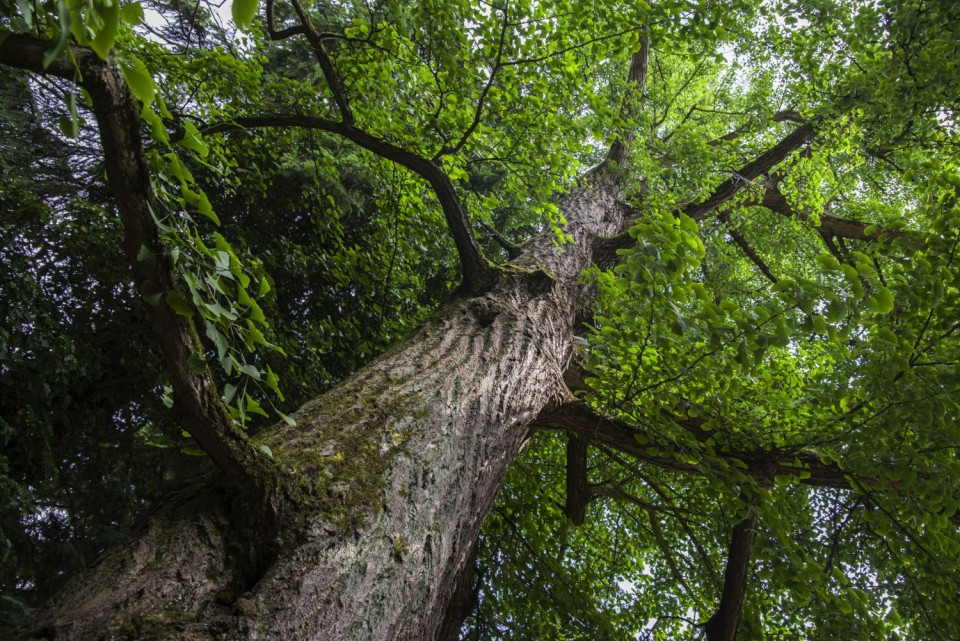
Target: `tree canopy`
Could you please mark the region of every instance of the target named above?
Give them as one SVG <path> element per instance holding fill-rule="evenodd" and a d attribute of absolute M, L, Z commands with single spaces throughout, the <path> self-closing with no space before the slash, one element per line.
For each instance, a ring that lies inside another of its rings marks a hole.
<path fill-rule="evenodd" d="M 451 299 L 485 292 L 500 275 L 527 269 L 512 262 L 529 240 L 550 233 L 559 252 L 574 242 L 561 202 L 584 184 L 611 175 L 620 187 L 615 205 L 630 225 L 594 243 L 564 403 L 531 418 L 531 441 L 511 467 L 478 540 L 463 639 L 615 639 L 736 638 L 950 639 L 960 637 L 960 266 L 960 7 L 947 0 L 717 2 L 385 0 L 235 0 L 230 7 L 158 0 L 0 0 L 0 309 L 0 624 L 15 626 L 68 578 L 130 532 L 167 495 L 214 468 L 257 484 L 274 455 L 252 437 L 280 420 L 295 429 L 294 410 L 384 352 Z M 131 129 L 112 119 L 127 103 L 104 104 L 112 68 L 139 115 Z"/>

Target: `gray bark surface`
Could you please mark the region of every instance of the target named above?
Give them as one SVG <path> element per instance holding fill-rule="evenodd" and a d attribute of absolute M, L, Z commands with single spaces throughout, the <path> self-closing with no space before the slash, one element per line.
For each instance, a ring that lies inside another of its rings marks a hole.
<path fill-rule="evenodd" d="M 622 221 L 615 178 L 594 171 L 585 184 L 568 195 L 560 207 L 575 242 L 557 247 L 552 231 L 530 242 L 486 293 L 458 298 L 439 310 L 408 338 L 337 387 L 298 410 L 296 427 L 278 426 L 258 439 L 291 477 L 305 481 L 286 522 L 272 563 L 261 573 L 248 577 L 253 551 L 229 500 L 213 481 L 196 489 L 193 496 L 157 512 L 143 536 L 115 552 L 69 586 L 35 617 L 27 634 L 49 638 L 322 639 L 435 639 L 441 634 L 448 606 L 471 563 L 471 550 L 508 467 L 525 444 L 534 417 L 569 398 L 562 376 L 572 354 L 574 325 L 585 288 L 580 273 L 591 264 L 593 240 L 620 232 Z"/>

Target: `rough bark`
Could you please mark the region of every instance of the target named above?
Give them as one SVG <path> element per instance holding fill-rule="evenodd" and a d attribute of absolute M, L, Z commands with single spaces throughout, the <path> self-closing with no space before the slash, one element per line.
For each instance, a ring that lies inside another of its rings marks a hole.
<path fill-rule="evenodd" d="M 276 472 L 271 462 L 254 447 L 225 411 L 209 370 L 204 367 L 199 370 L 191 363 L 203 352 L 192 321 L 179 314 L 168 304 L 166 295 L 176 290 L 176 280 L 153 214 L 159 207 L 151 188 L 141 133 L 140 107 L 129 90 L 118 66 L 112 59 L 102 60 L 89 49 L 73 47 L 70 59 L 55 60 L 45 69 L 42 62 L 49 43 L 31 36 L 9 35 L 0 44 L 0 63 L 76 81 L 88 93 L 100 136 L 109 188 L 114 198 L 124 231 L 123 246 L 133 272 L 134 281 L 143 293 L 157 295 L 144 309 L 153 326 L 174 393 L 173 419 L 188 431 L 224 475 L 224 480 L 240 489 L 243 496 L 243 508 L 256 523 L 254 527 L 275 530 L 281 502 Z"/>
<path fill-rule="evenodd" d="M 464 576 L 479 529 L 506 471 L 527 437 L 529 422 L 564 399 L 563 372 L 571 356 L 574 323 L 581 296 L 580 272 L 591 264 L 592 239 L 620 231 L 617 184 L 603 172 L 594 172 L 589 183 L 571 193 L 561 205 L 575 242 L 558 249 L 550 233 L 527 244 L 522 255 L 502 270 L 495 286 L 482 295 L 460 297 L 432 316 L 411 336 L 334 389 L 296 412 L 297 427 L 279 426 L 261 437 L 278 463 L 302 490 L 284 528 L 286 545 L 261 575 L 243 572 L 250 548 L 240 537 L 215 482 L 197 487 L 195 497 L 158 512 L 144 536 L 120 549 L 70 585 L 33 619 L 27 634 L 69 639 L 118 638 L 436 639 L 440 636 L 451 597 Z"/>

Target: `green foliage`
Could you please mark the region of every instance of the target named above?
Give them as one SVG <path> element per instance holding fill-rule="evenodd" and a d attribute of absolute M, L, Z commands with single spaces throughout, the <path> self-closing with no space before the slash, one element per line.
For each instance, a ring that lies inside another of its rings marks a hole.
<path fill-rule="evenodd" d="M 479 603 L 464 628 L 470 638 L 697 639 L 718 601 L 732 525 L 754 513 L 759 521 L 739 638 L 933 639 L 959 637 L 958 412 L 960 170 L 956 102 L 960 89 L 960 15 L 949 0 L 890 2 L 530 2 L 404 1 L 319 3 L 307 8 L 325 50 L 312 52 L 304 38 L 270 40 L 256 0 L 232 2 L 233 26 L 205 4 L 0 0 L 0 37 L 27 33 L 48 40 L 47 67 L 81 45 L 115 61 L 142 111 L 155 212 L 178 288 L 132 282 L 100 167 L 84 175 L 76 167 L 96 153 L 85 96 L 60 84 L 3 76 L 0 200 L 0 445 L 2 616 L 13 621 L 45 595 L 68 570 L 81 567 L 201 461 L 163 409 L 167 384 L 141 306 L 164 304 L 195 323 L 204 349 L 190 363 L 198 373 L 211 366 L 233 419 L 255 430 L 341 379 L 403 336 L 457 286 L 456 261 L 436 200 L 419 178 L 329 133 L 291 128 L 214 133 L 207 126 L 263 114 L 346 120 L 316 57 L 327 56 L 358 127 L 381 141 L 432 160 L 450 176 L 477 232 L 486 226 L 517 243 L 552 227 L 559 245 L 571 239 L 557 201 L 624 131 L 636 134 L 622 178 L 635 243 L 609 271 L 591 270 L 595 313 L 578 349 L 592 376 L 583 398 L 592 408 L 636 427 L 640 458 L 592 446 L 587 473 L 593 493 L 585 526 L 573 527 L 563 514 L 565 437 L 538 437 L 512 471 L 479 543 Z M 818 137 L 701 221 L 683 214 L 802 121 L 813 123 Z M 642 96 L 623 77 L 642 36 L 651 41 L 648 79 Z M 297 24 L 291 7 L 277 3 L 275 20 L 280 31 Z M 832 483 L 815 483 L 818 466 L 838 471 Z M 506 261 L 507 252 L 483 237 L 486 254 Z M 119 490 L 109 502 L 101 500 L 103 482 Z M 620 109 L 628 95 L 639 107 Z"/>

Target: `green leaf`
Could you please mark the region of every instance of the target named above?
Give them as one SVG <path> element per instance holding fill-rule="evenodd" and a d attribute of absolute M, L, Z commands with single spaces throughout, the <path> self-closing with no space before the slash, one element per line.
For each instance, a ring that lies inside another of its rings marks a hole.
<path fill-rule="evenodd" d="M 166 296 L 167 304 L 178 314 L 188 318 L 192 317 L 194 313 L 194 309 L 186 299 L 177 291 L 169 291 Z"/>
<path fill-rule="evenodd" d="M 208 321 L 205 323 L 206 327 L 206 335 L 214 344 L 217 350 L 218 359 L 224 359 L 229 350 L 229 343 L 227 338 L 219 330 L 214 323 Z"/>
<path fill-rule="evenodd" d="M 891 290 L 886 287 L 881 287 L 876 294 L 876 312 L 880 314 L 886 314 L 890 312 L 894 309 L 894 298 Z"/>
<path fill-rule="evenodd" d="M 140 2 L 130 2 L 122 7 L 120 10 L 121 16 L 124 21 L 131 26 L 137 26 L 143 22 L 144 18 L 144 12 Z"/>
<path fill-rule="evenodd" d="M 196 354 L 191 354 L 188 359 L 187 365 L 192 374 L 199 375 L 205 373 L 207 368 L 207 363 L 203 358 Z"/>
<path fill-rule="evenodd" d="M 193 123 L 189 121 L 183 122 L 185 133 L 184 138 L 179 142 L 182 146 L 195 152 L 202 158 L 206 158 L 209 153 L 209 149 L 203 141 L 202 136 Z M 206 202 L 209 206 L 209 201 Z"/>
<path fill-rule="evenodd" d="M 245 394 L 244 401 L 245 399 L 245 410 L 247 414 L 256 414 L 268 418 L 269 416 L 259 403 L 248 394 Z"/>
<path fill-rule="evenodd" d="M 42 64 L 44 69 L 48 68 L 52 62 L 60 58 L 67 47 L 69 40 L 71 25 L 71 13 L 67 4 L 64 0 L 58 0 L 56 4 L 59 25 L 59 29 L 51 47 L 45 52 Z"/>
<path fill-rule="evenodd" d="M 64 136 L 71 139 L 76 139 L 79 135 L 79 124 L 78 120 L 65 115 L 60 115 L 58 121 L 59 127 Z"/>
<path fill-rule="evenodd" d="M 259 285 L 258 297 L 261 298 L 271 291 L 271 287 L 266 277 L 261 277 Z"/>
<path fill-rule="evenodd" d="M 248 31 L 255 16 L 258 10 L 259 0 L 234 0 L 231 9 L 233 19 L 239 30 L 244 31 Z"/>
<path fill-rule="evenodd" d="M 103 22 L 97 35 L 89 42 L 90 47 L 95 51 L 100 58 L 105 60 L 109 54 L 116 36 L 117 28 L 119 21 L 119 10 L 118 3 L 114 0 L 114 2 L 108 5 L 94 5 L 95 11 Z"/>
<path fill-rule="evenodd" d="M 156 85 L 146 66 L 140 58 L 133 56 L 129 56 L 119 61 L 121 71 L 133 95 L 145 105 L 149 105 L 154 99 L 156 92 Z"/>
<path fill-rule="evenodd" d="M 141 118 L 147 123 L 150 128 L 151 137 L 164 145 L 169 145 L 169 134 L 161 118 L 150 106 L 145 104 L 141 111 Z"/>
<path fill-rule="evenodd" d="M 229 321 L 237 320 L 238 316 L 235 312 L 226 309 L 219 302 L 215 302 L 211 303 L 206 303 L 205 308 L 212 314 L 214 318 L 223 318 Z"/>
<path fill-rule="evenodd" d="M 163 292 L 159 284 L 153 279 L 149 279 L 141 284 L 141 292 L 145 300 L 152 306 L 158 306 L 163 297 Z"/>
<path fill-rule="evenodd" d="M 33 4 L 28 0 L 16 0 L 15 4 L 28 29 L 33 29 L 34 25 L 34 21 Z"/>
<path fill-rule="evenodd" d="M 261 376 L 260 370 L 256 367 L 252 365 L 248 364 L 243 364 L 238 367 L 240 372 L 256 380 L 260 380 Z"/>

